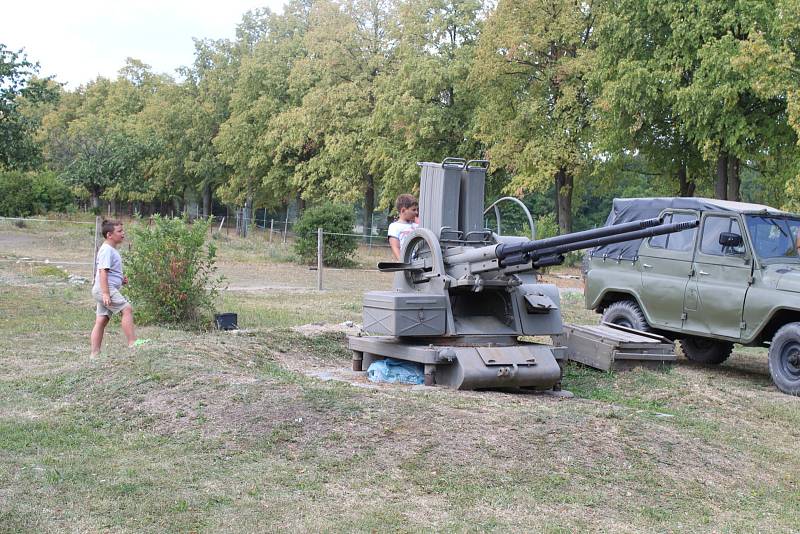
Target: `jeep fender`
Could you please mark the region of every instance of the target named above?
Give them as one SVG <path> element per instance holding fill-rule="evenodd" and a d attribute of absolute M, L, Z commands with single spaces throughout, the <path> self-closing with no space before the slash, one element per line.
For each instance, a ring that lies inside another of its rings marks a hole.
<path fill-rule="evenodd" d="M 800 309 L 783 307 L 771 310 L 769 314 L 753 329 L 748 337 L 741 339 L 740 343 L 747 345 L 759 345 L 771 340 L 775 333 L 784 325 L 794 322 L 800 322 Z"/>
<path fill-rule="evenodd" d="M 622 300 L 633 300 L 643 312 L 648 323 L 651 323 L 650 318 L 646 307 L 642 305 L 642 302 L 638 295 L 629 289 L 611 288 L 605 288 L 591 303 L 587 303 L 587 308 L 595 311 L 601 313 L 602 309 L 614 302 Z"/>

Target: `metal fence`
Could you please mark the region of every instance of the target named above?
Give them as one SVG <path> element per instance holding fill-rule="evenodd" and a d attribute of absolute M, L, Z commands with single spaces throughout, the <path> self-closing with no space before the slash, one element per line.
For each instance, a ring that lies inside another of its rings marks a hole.
<path fill-rule="evenodd" d="M 299 262 L 295 249 L 294 221 L 283 220 L 280 225 L 272 220 L 251 227 L 246 239 L 238 235 L 235 222 L 216 216 L 210 229 L 210 239 L 217 247 L 217 263 L 220 273 L 226 278 L 229 291 L 305 290 L 342 291 L 391 288 L 392 275 L 377 271 L 377 262 L 391 260 L 393 256 L 385 236 L 365 235 L 355 232 L 336 236 L 351 236 L 357 242 L 351 268 L 331 268 L 318 260 L 309 265 Z M 92 281 L 94 255 L 102 240 L 96 232 L 97 221 L 90 214 L 72 217 L 44 218 L 0 218 L 0 262 L 11 263 L 34 272 L 39 266 L 52 265 L 71 275 Z M 121 247 L 122 256 L 134 244 L 130 238 Z M 324 248 L 326 232 L 322 232 L 315 236 Z M 138 221 L 122 219 L 127 226 Z M 147 224 L 147 218 L 137 223 Z"/>

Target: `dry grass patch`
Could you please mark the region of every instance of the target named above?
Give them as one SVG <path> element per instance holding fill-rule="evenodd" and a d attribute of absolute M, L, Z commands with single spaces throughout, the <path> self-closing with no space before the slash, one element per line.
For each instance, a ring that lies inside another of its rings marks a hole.
<path fill-rule="evenodd" d="M 672 368 L 606 374 L 570 365 L 563 384 L 577 395 L 574 399 L 494 392 L 467 392 L 385 385 L 366 389 L 363 377 L 352 374 L 343 334 L 320 327 L 322 334 L 309 337 L 291 328 L 308 323 L 336 324 L 359 317 L 362 287 L 352 291 L 252 290 L 226 293 L 222 307 L 239 313 L 244 333 L 192 332 L 150 326 L 141 332 L 153 342 L 129 352 L 114 325 L 109 329 L 105 357 L 90 361 L 86 352 L 93 315 L 88 289 L 61 283 L 45 287 L 26 271 L 0 267 L 0 388 L 0 531 L 323 531 L 496 531 L 500 532 L 793 531 L 800 509 L 797 399 L 779 394 L 769 382 L 763 351 L 738 348 L 730 361 L 716 369 L 681 362 Z M 565 316 L 597 320 L 582 308 L 582 298 L 570 295 L 562 300 Z M 318 379 L 310 375 L 343 377 L 346 381 Z"/>

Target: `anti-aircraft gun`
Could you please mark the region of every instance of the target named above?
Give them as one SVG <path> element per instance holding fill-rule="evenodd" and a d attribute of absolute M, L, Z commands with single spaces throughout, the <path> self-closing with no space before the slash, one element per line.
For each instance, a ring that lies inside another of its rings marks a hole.
<path fill-rule="evenodd" d="M 551 389 L 560 383 L 565 349 L 546 344 L 521 341 L 520 336 L 553 336 L 562 334 L 559 291 L 554 285 L 537 283 L 535 270 L 543 267 L 561 264 L 567 252 L 680 231 L 697 226 L 699 221 L 665 224 L 659 217 L 538 240 L 498 235 L 485 227 L 483 203 L 488 161 L 448 158 L 441 163 L 421 163 L 420 200 L 420 227 L 408 236 L 401 250 L 401 261 L 379 263 L 380 271 L 395 272 L 393 291 L 368 291 L 363 298 L 363 331 L 373 335 L 349 337 L 349 346 L 353 351 L 353 370 L 365 370 L 375 360 L 390 357 L 424 364 L 426 385 L 440 384 L 460 389 L 513 388 Z"/>

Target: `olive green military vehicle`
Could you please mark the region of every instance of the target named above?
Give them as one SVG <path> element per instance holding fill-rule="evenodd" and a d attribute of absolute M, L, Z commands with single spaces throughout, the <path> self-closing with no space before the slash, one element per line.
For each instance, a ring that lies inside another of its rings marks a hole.
<path fill-rule="evenodd" d="M 800 217 L 762 205 L 698 198 L 642 198 L 638 199 L 615 199 L 606 225 L 659 216 L 672 223 L 700 219 L 700 227 L 676 233 L 595 248 L 588 253 L 585 265 L 586 307 L 601 313 L 604 321 L 656 333 L 677 341 L 688 360 L 717 365 L 729 358 L 734 344 L 769 347 L 769 368 L 773 381 L 781 391 L 794 395 L 800 394 Z"/>

